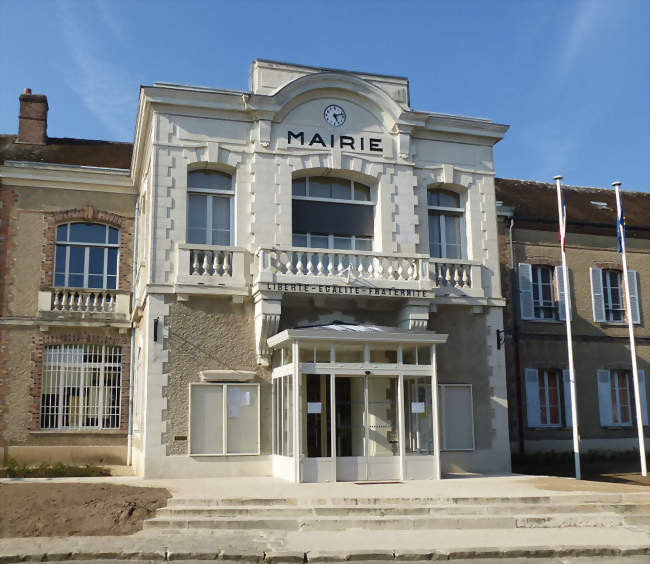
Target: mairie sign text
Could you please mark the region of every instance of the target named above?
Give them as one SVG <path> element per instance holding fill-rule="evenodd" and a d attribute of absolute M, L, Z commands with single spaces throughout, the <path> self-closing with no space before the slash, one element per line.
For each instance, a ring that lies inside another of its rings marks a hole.
<path fill-rule="evenodd" d="M 429 292 L 425 290 L 392 288 L 385 288 L 361 286 L 349 286 L 297 283 L 264 283 L 264 290 L 276 291 L 339 295 L 366 296 L 414 297 L 424 298 L 428 297 Z"/>
<path fill-rule="evenodd" d="M 315 133 L 311 136 L 303 131 L 296 132 L 288 131 L 287 136 L 287 141 L 288 145 L 315 146 L 325 148 L 332 148 L 349 149 L 355 151 L 360 151 L 383 152 L 382 142 L 382 138 L 374 138 L 356 137 L 344 135 L 339 136 Z"/>

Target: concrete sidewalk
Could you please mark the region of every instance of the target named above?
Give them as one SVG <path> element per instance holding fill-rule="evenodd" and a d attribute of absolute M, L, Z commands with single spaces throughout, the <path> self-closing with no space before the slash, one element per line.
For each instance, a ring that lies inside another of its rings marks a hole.
<path fill-rule="evenodd" d="M 536 558 L 539 563 L 566 557 L 610 556 L 616 558 L 635 555 L 650 558 L 650 526 L 627 526 L 612 528 L 600 527 L 558 528 L 385 530 L 348 529 L 343 531 L 283 530 L 145 530 L 131 536 L 113 537 L 26 538 L 0 539 L 0 562 L 70 560 L 197 560 L 214 559 L 259 562 L 332 562 L 374 560 L 439 560 Z M 94 482 L 167 488 L 176 499 L 221 499 L 225 498 L 270 499 L 294 498 L 300 504 L 316 500 L 322 503 L 329 499 L 412 498 L 522 498 L 553 497 L 561 503 L 571 496 L 585 498 L 605 496 L 650 503 L 650 488 L 623 484 L 580 482 L 572 479 L 508 475 L 496 477 L 460 477 L 437 481 L 420 481 L 384 484 L 295 484 L 272 478 L 168 479 L 145 480 L 133 477 L 2 480 L 2 482 Z"/>

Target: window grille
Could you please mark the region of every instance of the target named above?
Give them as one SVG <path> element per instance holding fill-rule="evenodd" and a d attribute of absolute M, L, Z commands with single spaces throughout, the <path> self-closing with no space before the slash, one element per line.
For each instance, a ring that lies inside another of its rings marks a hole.
<path fill-rule="evenodd" d="M 122 356 L 121 347 L 98 345 L 58 345 L 45 347 L 41 393 L 41 429 L 118 429 L 120 425 L 120 411 Z"/>

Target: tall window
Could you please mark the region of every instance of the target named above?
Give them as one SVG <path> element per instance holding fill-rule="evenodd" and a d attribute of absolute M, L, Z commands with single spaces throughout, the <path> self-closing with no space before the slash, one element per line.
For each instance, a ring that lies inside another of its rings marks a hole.
<path fill-rule="evenodd" d="M 335 178 L 314 176 L 294 180 L 292 186 L 293 200 L 292 204 L 293 246 L 329 249 L 354 250 L 371 250 L 374 230 L 374 205 L 371 199 L 370 187 L 355 181 Z"/>
<path fill-rule="evenodd" d="M 188 172 L 187 178 L 188 194 L 187 235 L 187 243 L 230 246 L 233 242 L 232 233 L 233 197 L 233 180 L 231 175 L 216 170 L 201 170 Z"/>
<path fill-rule="evenodd" d="M 605 317 L 606 321 L 624 321 L 624 309 L 622 297 L 622 286 L 621 282 L 622 274 L 619 270 L 602 270 L 603 295 L 605 311 Z"/>
<path fill-rule="evenodd" d="M 54 285 L 60 287 L 70 287 L 115 289 L 117 285 L 119 241 L 119 229 L 102 224 L 80 223 L 61 224 L 57 227 L 56 238 L 55 265 Z"/>
<path fill-rule="evenodd" d="M 460 196 L 454 192 L 438 189 L 431 189 L 427 193 L 429 232 L 429 253 L 431 257 L 458 259 L 462 257 L 461 240 L 461 220 L 463 212 L 460 202 Z"/>
<path fill-rule="evenodd" d="M 570 395 L 570 379 L 568 370 L 545 369 L 525 368 L 525 382 L 527 417 L 528 426 L 532 428 L 547 427 L 559 427 L 563 425 L 562 413 L 564 409 L 564 426 L 570 427 L 572 423 L 572 417 Z"/>
<path fill-rule="evenodd" d="M 41 395 L 41 428 L 46 429 L 78 428 L 117 429 L 120 425 L 120 411 L 122 352 L 120 347 L 97 345 L 59 345 L 46 347 L 44 355 Z"/>
<path fill-rule="evenodd" d="M 552 267 L 536 265 L 532 267 L 532 280 L 534 311 L 534 317 L 537 319 L 557 319 L 557 309 L 554 297 L 553 272 Z"/>
<path fill-rule="evenodd" d="M 635 417 L 633 380 L 631 371 L 623 369 L 608 370 L 600 368 L 597 372 L 600 421 L 601 426 L 631 426 Z M 648 425 L 646 394 L 645 370 L 638 370 L 639 388 L 639 398 L 641 406 L 643 425 Z"/>

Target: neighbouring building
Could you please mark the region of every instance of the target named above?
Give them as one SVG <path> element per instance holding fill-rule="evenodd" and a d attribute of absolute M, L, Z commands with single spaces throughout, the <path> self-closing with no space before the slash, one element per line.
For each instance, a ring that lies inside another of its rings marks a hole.
<path fill-rule="evenodd" d="M 498 204 L 503 293 L 511 297 L 504 312 L 511 447 L 513 452 L 572 451 L 571 413 L 561 253 L 558 240 L 556 188 L 554 184 L 504 179 L 496 179 L 496 194 Z M 565 186 L 564 191 L 567 213 L 566 256 L 570 284 L 574 363 L 576 375 L 578 424 L 581 452 L 639 450 L 626 310 L 625 306 L 621 256 L 617 251 L 616 202 L 613 190 Z M 626 191 L 623 195 L 626 217 L 627 258 L 640 387 L 643 422 L 647 427 L 647 375 L 650 367 L 650 328 L 647 318 L 650 308 L 650 194 Z"/>
<path fill-rule="evenodd" d="M 515 388 L 528 375 L 561 385 L 561 325 L 529 324 L 547 328 L 555 340 L 552 357 L 521 351 L 521 378 L 503 353 L 514 351 L 512 337 L 502 346 L 504 308 L 512 287 L 506 238 L 511 217 L 518 262 L 530 264 L 556 265 L 556 248 L 530 259 L 526 249 L 552 238 L 552 216 L 544 215 L 528 232 L 524 220 L 550 192 L 528 190 L 528 184 L 497 179 L 496 195 L 492 149 L 508 129 L 489 120 L 416 111 L 410 107 L 409 84 L 406 78 L 323 69 L 258 60 L 250 66 L 250 91 L 243 92 L 161 83 L 141 88 L 134 144 L 46 138 L 47 102 L 44 96 L 22 94 L 18 136 L 0 136 L 0 265 L 0 438 L 6 454 L 26 461 L 68 460 L 130 463 L 142 476 L 276 476 L 295 481 L 434 479 L 447 472 L 501 473 L 510 469 L 510 442 L 516 447 L 519 411 L 542 411 L 555 422 L 561 400 L 511 411 L 509 435 L 507 406 L 529 396 Z M 596 368 L 618 383 L 625 381 L 625 344 L 613 340 L 614 357 Z M 569 439 L 561 424 L 548 431 L 532 424 L 526 442 Z M 648 274 L 647 254 L 639 253 L 637 297 L 643 312 L 643 276 Z M 606 273 L 613 243 L 602 235 L 603 255 L 593 266 Z M 507 333 L 516 333 L 506 309 Z"/>

